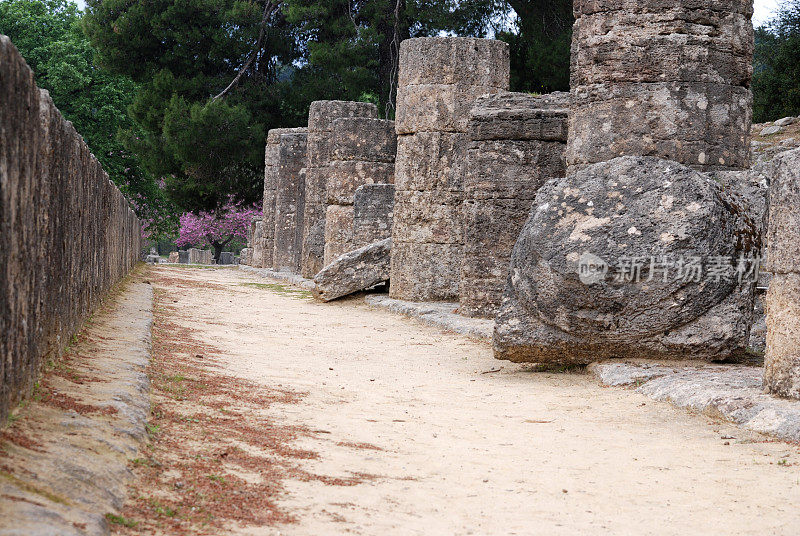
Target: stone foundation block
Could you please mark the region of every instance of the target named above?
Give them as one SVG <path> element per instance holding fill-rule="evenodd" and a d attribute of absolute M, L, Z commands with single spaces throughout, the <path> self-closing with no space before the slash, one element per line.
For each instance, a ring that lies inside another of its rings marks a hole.
<path fill-rule="evenodd" d="M 327 204 L 352 205 L 354 201 L 354 194 L 360 186 L 371 184 L 389 184 L 394 183 L 394 177 L 395 167 L 394 163 L 354 161 L 334 161 L 328 166 L 326 175 L 327 179 L 326 189 L 327 193 L 326 200 Z"/>
<path fill-rule="evenodd" d="M 334 160 L 351 160 L 369 162 L 377 162 L 394 163 L 397 149 L 397 138 L 394 121 L 379 119 L 358 117 L 356 118 L 344 118 L 333 120 L 333 129 L 331 133 L 331 139 L 334 144 L 332 158 Z"/>
<path fill-rule="evenodd" d="M 412 301 L 457 301 L 459 294 L 460 266 L 463 255 L 463 246 L 454 244 L 399 243 L 393 238 L 391 270 L 390 297 Z"/>

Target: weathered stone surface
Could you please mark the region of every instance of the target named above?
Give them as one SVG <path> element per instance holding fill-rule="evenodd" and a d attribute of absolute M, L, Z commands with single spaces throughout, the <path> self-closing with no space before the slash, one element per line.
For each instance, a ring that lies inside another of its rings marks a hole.
<path fill-rule="evenodd" d="M 396 118 L 396 132 L 400 134 L 395 171 L 396 191 L 392 233 L 394 244 L 390 293 L 394 299 L 427 301 L 458 299 L 459 275 L 464 250 L 462 208 L 464 189 L 462 168 L 464 164 L 468 137 L 466 133 L 470 109 L 478 96 L 506 91 L 509 84 L 508 46 L 497 41 L 455 38 L 424 38 L 405 41 L 401 44 L 400 65 Z"/>
<path fill-rule="evenodd" d="M 280 153 L 280 138 L 282 134 L 307 133 L 307 128 L 301 127 L 299 128 L 290 128 L 272 129 L 268 132 L 265 150 L 265 175 L 262 214 L 263 223 L 260 247 L 261 251 L 261 264 L 257 267 L 273 267 L 275 221 L 275 211 L 276 191 L 278 180 Z"/>
<path fill-rule="evenodd" d="M 766 300 L 767 326 L 767 343 L 766 347 L 764 385 L 768 392 L 779 396 L 800 399 L 800 273 L 776 274 L 771 281 Z"/>
<path fill-rule="evenodd" d="M 240 259 L 240 264 L 245 265 L 250 265 L 250 259 L 251 249 L 249 248 L 245 248 L 241 250 Z"/>
<path fill-rule="evenodd" d="M 189 262 L 189 251 L 187 250 L 182 250 L 178 252 L 179 254 L 179 263 L 184 264 L 188 264 Z"/>
<path fill-rule="evenodd" d="M 325 231 L 324 260 L 325 267 L 336 259 L 336 258 L 353 249 L 353 221 L 354 211 L 353 206 L 333 205 L 329 205 L 327 209 Z"/>
<path fill-rule="evenodd" d="M 316 285 L 314 293 L 317 298 L 326 302 L 372 287 L 389 279 L 391 251 L 391 238 L 387 238 L 348 252 L 336 258 L 315 276 L 314 281 Z"/>
<path fill-rule="evenodd" d="M 310 104 L 308 127 L 305 198 L 301 264 L 302 277 L 312 278 L 324 265 L 325 218 L 327 209 L 327 185 L 328 167 L 331 161 L 335 141 L 332 137 L 333 123 L 336 119 L 357 117 L 377 118 L 378 112 L 376 104 L 342 101 L 315 101 Z"/>
<path fill-rule="evenodd" d="M 518 198 L 477 200 L 466 200 L 464 204 L 464 257 L 461 269 L 460 296 L 460 313 L 469 316 L 494 317 L 502 301 L 511 258 L 511 253 L 521 230 L 528 217 L 533 200 L 523 197 Z"/>
<path fill-rule="evenodd" d="M 394 163 L 396 154 L 397 138 L 394 121 L 373 118 L 356 117 L 352 118 L 341 118 L 333 121 L 333 129 L 331 133 L 331 139 L 334 144 L 331 156 L 332 160 L 347 161 L 351 160 L 369 162 L 377 162 Z"/>
<path fill-rule="evenodd" d="M 395 208 L 393 226 L 393 236 L 397 242 L 431 243 L 444 244 L 463 244 L 463 209 L 462 204 L 463 196 L 458 192 L 447 192 L 443 193 L 423 191 L 407 191 L 397 190 L 395 194 Z"/>
<path fill-rule="evenodd" d="M 327 184 L 326 189 L 327 193 L 326 200 L 329 205 L 353 205 L 355 192 L 360 186 L 372 184 L 389 184 L 394 183 L 395 163 L 382 162 L 347 161 L 334 161 L 327 167 Z"/>
<path fill-rule="evenodd" d="M 396 129 L 398 134 L 411 134 L 419 132 L 439 131 L 448 132 L 465 132 L 468 121 L 469 111 L 478 97 L 509 89 L 506 87 L 461 85 L 436 83 L 432 84 L 401 86 L 398 88 L 397 97 Z"/>
<path fill-rule="evenodd" d="M 750 21 L 752 2 L 708 2 L 688 0 L 669 3 L 662 0 L 647 0 L 639 2 L 576 1 L 571 64 L 572 107 L 570 116 L 567 165 L 573 169 L 627 155 L 666 158 L 701 170 L 749 168 L 750 155 L 749 138 L 752 96 L 749 87 L 752 74 L 753 30 Z"/>
<path fill-rule="evenodd" d="M 611 11 L 580 16 L 574 27 L 576 47 L 573 51 L 573 85 L 605 84 L 620 82 L 652 83 L 657 82 L 703 82 L 727 84 L 748 87 L 752 76 L 753 28 L 749 16 L 725 11 L 713 13 L 706 9 L 697 10 L 671 9 L 645 13 L 615 9 Z"/>
<path fill-rule="evenodd" d="M 493 317 L 501 303 L 513 247 L 526 220 L 538 189 L 550 178 L 565 176 L 564 154 L 566 138 L 568 94 L 562 93 L 537 97 L 526 94 L 504 93 L 478 99 L 470 114 L 469 133 L 470 138 L 463 173 L 465 201 L 463 207 L 464 233 L 464 256 L 461 268 L 460 297 L 460 313 L 470 316 Z"/>
<path fill-rule="evenodd" d="M 400 243 L 393 237 L 391 272 L 390 297 L 400 299 L 408 295 L 411 301 L 456 301 L 459 295 L 460 265 L 463 254 L 463 244 Z"/>
<path fill-rule="evenodd" d="M 304 131 L 280 135 L 279 169 L 276 193 L 275 226 L 273 260 L 273 269 L 287 271 L 296 273 L 300 271 L 303 236 L 306 183 L 304 170 L 307 154 L 307 135 Z"/>
<path fill-rule="evenodd" d="M 515 361 L 565 363 L 585 363 L 604 358 L 646 357 L 650 358 L 719 360 L 736 358 L 746 349 L 753 310 L 754 282 L 737 280 L 736 266 L 740 256 L 753 257 L 757 251 L 757 230 L 736 212 L 733 202 L 711 178 L 674 162 L 651 158 L 626 157 L 595 165 L 561 179 L 551 180 L 541 188 L 513 251 L 510 275 L 494 333 L 495 357 Z M 700 282 L 695 282 L 686 265 L 695 257 L 701 260 Z M 591 263 L 598 269 L 578 274 Z M 714 265 L 725 271 L 715 278 Z"/>
<path fill-rule="evenodd" d="M 110 288 L 126 274 L 141 257 L 141 225 L 131 208 L 72 125 L 63 118 L 46 92 L 36 88 L 32 72 L 9 39 L 0 34 L 0 225 L 0 250 L 4 251 L 0 271 L 0 405 L 0 422 L 5 422 L 8 410 L 30 391 L 46 355 L 58 355 Z"/>
<path fill-rule="evenodd" d="M 160 256 L 158 255 L 154 255 L 150 254 L 152 255 L 147 255 L 145 262 L 149 264 L 159 264 L 161 260 Z"/>
<path fill-rule="evenodd" d="M 392 230 L 395 189 L 394 184 L 372 184 L 362 186 L 357 189 L 354 196 L 353 235 L 354 246 L 359 247 L 391 237 Z"/>
<path fill-rule="evenodd" d="M 231 252 L 221 252 L 218 263 L 220 265 L 231 265 L 235 264 L 234 261 L 234 254 Z"/>
<path fill-rule="evenodd" d="M 507 87 L 510 75 L 509 47 L 506 43 L 494 40 L 470 38 L 431 37 L 404 40 L 401 44 L 399 62 L 400 66 L 398 83 L 400 87 L 411 85 L 430 84 L 460 84 L 496 87 Z"/>
<path fill-rule="evenodd" d="M 398 190 L 408 190 L 450 192 L 463 192 L 463 174 L 461 167 L 464 162 L 469 137 L 463 133 L 435 132 L 423 132 L 417 134 L 400 136 L 398 140 L 398 149 L 395 170 L 395 183 Z"/>
<path fill-rule="evenodd" d="M 525 93 L 503 92 L 479 97 L 470 110 L 468 129 L 470 140 L 526 140 L 567 142 L 567 117 L 571 98 L 569 93 L 558 92 L 537 96 Z"/>
<path fill-rule="evenodd" d="M 262 267 L 264 264 L 264 253 L 263 248 L 264 242 L 263 238 L 264 230 L 263 220 L 259 218 L 254 218 L 252 228 L 252 239 L 250 243 L 252 248 L 251 263 L 253 267 Z M 274 240 L 274 230 L 273 232 L 273 242 Z"/>
<path fill-rule="evenodd" d="M 175 251 L 169 254 L 169 263 L 178 263 L 179 261 L 179 252 Z"/>
<path fill-rule="evenodd" d="M 765 270 L 774 273 L 800 273 L 800 148 L 780 154 L 768 164 L 771 179 L 770 192 L 769 223 L 767 233 L 767 240 L 768 245 Z"/>
<path fill-rule="evenodd" d="M 719 84 L 666 82 L 666 83 L 581 86 L 573 89 L 573 105 L 569 123 L 569 140 L 567 150 L 567 165 L 575 169 L 591 163 L 606 161 L 619 156 L 653 156 L 670 159 L 702 170 L 723 169 L 744 169 L 749 167 L 749 142 L 747 133 L 752 119 L 751 108 L 752 96 L 748 88 Z"/>

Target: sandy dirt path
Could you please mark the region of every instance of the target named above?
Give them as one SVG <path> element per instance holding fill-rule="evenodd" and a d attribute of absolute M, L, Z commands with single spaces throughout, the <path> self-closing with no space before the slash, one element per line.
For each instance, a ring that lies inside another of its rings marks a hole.
<path fill-rule="evenodd" d="M 265 385 L 308 392 L 300 404 L 273 404 L 267 411 L 276 422 L 309 427 L 319 433 L 303 438 L 300 446 L 320 453 L 319 459 L 303 461 L 309 471 L 343 477 L 366 473 L 378 477 L 354 486 L 333 486 L 317 481 L 287 480 L 281 503 L 299 518 L 298 524 L 242 530 L 242 534 L 322 535 L 335 534 L 394 535 L 623 534 L 800 534 L 800 453 L 798 447 L 776 442 L 703 415 L 692 415 L 624 389 L 601 388 L 587 374 L 534 373 L 525 367 L 493 360 L 489 344 L 448 333 L 390 313 L 369 308 L 357 299 L 326 305 L 264 284 L 269 282 L 236 269 L 207 270 L 159 267 L 158 272 L 211 285 L 186 291 L 181 299 L 182 321 L 214 343 L 225 372 Z"/>

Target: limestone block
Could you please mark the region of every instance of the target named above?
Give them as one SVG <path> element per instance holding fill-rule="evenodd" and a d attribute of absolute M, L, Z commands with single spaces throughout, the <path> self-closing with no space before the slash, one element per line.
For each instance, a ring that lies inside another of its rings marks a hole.
<path fill-rule="evenodd" d="M 800 274 L 800 148 L 779 154 L 769 165 L 771 181 L 770 194 L 769 221 L 766 240 L 768 244 L 765 271 L 784 274 L 791 273 Z"/>
<path fill-rule="evenodd" d="M 189 254 L 188 250 L 182 250 L 178 252 L 179 254 L 179 260 L 178 262 L 182 264 L 188 264 L 189 262 Z"/>
<path fill-rule="evenodd" d="M 471 142 L 467 151 L 464 169 L 464 192 L 467 199 L 489 199 L 496 198 L 532 200 L 541 185 L 550 178 L 565 176 L 565 164 L 564 160 L 565 144 L 561 142 L 526 140 L 487 140 Z"/>
<path fill-rule="evenodd" d="M 503 92 L 479 97 L 470 111 L 468 128 L 470 140 L 527 140 L 567 142 L 567 117 L 571 98 L 569 93 L 559 92 L 536 96 L 525 93 Z"/>
<path fill-rule="evenodd" d="M 619 156 L 653 156 L 674 160 L 701 170 L 722 169 L 743 169 L 749 167 L 750 152 L 748 134 L 751 121 L 751 94 L 748 88 L 719 84 L 666 82 L 647 84 L 626 84 L 582 86 L 572 89 L 572 108 L 569 119 L 569 138 L 566 157 L 568 167 L 575 170 L 587 164 L 606 161 Z"/>
<path fill-rule="evenodd" d="M 767 341 L 765 359 L 764 385 L 769 392 L 779 396 L 800 399 L 800 273 L 777 274 L 771 281 L 766 300 L 767 326 Z"/>
<path fill-rule="evenodd" d="M 240 264 L 246 265 L 250 265 L 250 255 L 251 249 L 249 248 L 245 248 L 241 250 L 240 259 Z"/>
<path fill-rule="evenodd" d="M 573 12 L 576 18 L 586 15 L 602 12 L 608 12 L 621 11 L 640 14 L 655 13 L 669 13 L 673 12 L 683 13 L 686 17 L 693 16 L 697 18 L 687 20 L 700 23 L 708 21 L 709 17 L 720 12 L 729 12 L 752 16 L 753 12 L 753 0 L 611 0 L 582 0 L 573 4 Z"/>
<path fill-rule="evenodd" d="M 274 238 L 273 269 L 298 272 L 300 267 L 305 199 L 305 175 L 302 171 L 306 161 L 306 145 L 307 135 L 303 133 L 281 134 L 280 141 L 280 161 L 276 194 L 275 229 Z"/>
<path fill-rule="evenodd" d="M 466 200 L 463 207 L 464 231 L 464 258 L 461 267 L 460 299 L 461 305 L 461 313 L 470 316 L 493 317 L 502 300 L 513 248 L 530 211 L 533 200 L 521 197 L 508 199 Z"/>
<path fill-rule="evenodd" d="M 176 252 L 171 252 L 169 255 L 169 263 L 178 263 L 179 261 L 179 252 L 175 251 Z"/>
<path fill-rule="evenodd" d="M 265 267 L 264 260 L 264 252 L 263 248 L 264 244 L 263 235 L 263 220 L 259 219 L 254 221 L 254 226 L 252 242 L 252 266 L 258 268 Z"/>
<path fill-rule="evenodd" d="M 234 254 L 231 252 L 221 252 L 218 263 L 220 265 L 234 265 Z"/>
<path fill-rule="evenodd" d="M 400 86 L 397 93 L 396 130 L 398 134 L 408 134 L 433 131 L 452 132 L 465 132 L 467 127 L 469 112 L 478 97 L 488 94 L 496 93 L 506 88 L 497 87 L 433 83 L 431 84 Z"/>
<path fill-rule="evenodd" d="M 396 190 L 395 195 L 395 205 L 392 237 L 398 242 L 451 244 L 463 244 L 463 195 L 457 192 L 443 193 L 433 192 Z"/>
<path fill-rule="evenodd" d="M 503 88 L 507 89 L 510 75 L 510 59 L 509 46 L 505 43 L 497 40 L 468 38 L 432 37 L 403 40 L 400 46 L 400 56 L 399 87 L 424 84 L 463 84 Z"/>
<path fill-rule="evenodd" d="M 748 87 L 752 77 L 753 27 L 749 16 L 725 11 L 714 13 L 707 10 L 696 11 L 670 10 L 651 13 L 636 13 L 618 10 L 582 16 L 574 26 L 572 56 L 572 86 L 595 84 L 673 82 L 703 82 Z"/>
<path fill-rule="evenodd" d="M 316 285 L 314 293 L 317 298 L 326 302 L 364 290 L 389 280 L 391 252 L 391 237 L 372 243 L 358 249 L 348 252 L 334 260 L 315 276 L 314 281 Z"/>
<path fill-rule="evenodd" d="M 325 266 L 329 265 L 334 260 L 338 257 L 354 249 L 353 244 L 353 222 L 354 210 L 352 206 L 330 205 L 327 208 L 325 225 L 324 262 Z"/>
<path fill-rule="evenodd" d="M 392 232 L 395 188 L 393 184 L 373 184 L 362 186 L 357 189 L 354 196 L 353 237 L 353 244 L 358 247 L 391 237 Z"/>
<path fill-rule="evenodd" d="M 417 134 L 400 136 L 398 140 L 398 149 L 395 170 L 395 183 L 398 190 L 411 190 L 445 192 L 459 192 L 463 190 L 463 174 L 461 167 L 464 163 L 468 140 L 467 134 L 440 132 L 422 132 Z"/>
<path fill-rule="evenodd" d="M 333 128 L 330 138 L 333 143 L 332 160 L 338 160 L 394 163 L 397 149 L 397 138 L 394 121 L 370 118 L 357 117 L 355 118 L 341 118 L 333 121 Z"/>
<path fill-rule="evenodd" d="M 509 277 L 494 333 L 495 357 L 519 362 L 586 363 L 606 358 L 631 358 L 724 360 L 741 356 L 747 347 L 753 311 L 755 278 L 737 278 L 737 259 L 756 257 L 755 227 L 734 210 L 732 201 L 711 178 L 678 163 L 652 158 L 623 157 L 592 166 L 564 178 L 551 180 L 540 189 L 530 215 L 514 247 Z M 698 257 L 699 273 L 690 268 Z"/>
<path fill-rule="evenodd" d="M 412 301 L 456 301 L 459 295 L 460 263 L 463 256 L 463 245 L 452 244 L 398 243 L 393 237 L 391 265 L 390 297 Z"/>
<path fill-rule="evenodd" d="M 353 205 L 355 191 L 361 186 L 369 184 L 390 184 L 394 182 L 395 163 L 352 161 L 334 161 L 327 168 L 326 200 L 328 204 Z"/>
<path fill-rule="evenodd" d="M 353 117 L 378 118 L 378 110 L 375 104 L 363 102 L 340 101 L 334 100 L 325 100 L 323 101 L 315 101 L 310 104 L 309 110 L 308 129 L 309 133 L 314 132 L 329 132 L 333 130 L 332 124 L 336 119 Z"/>

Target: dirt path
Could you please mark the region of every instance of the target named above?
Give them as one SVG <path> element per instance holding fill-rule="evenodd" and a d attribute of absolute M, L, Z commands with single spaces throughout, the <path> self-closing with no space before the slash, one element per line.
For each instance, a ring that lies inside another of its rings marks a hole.
<path fill-rule="evenodd" d="M 800 529 L 800 455 L 798 447 L 774 442 L 705 416 L 691 415 L 624 389 L 602 389 L 587 375 L 539 373 L 493 360 L 490 345 L 447 333 L 392 314 L 368 308 L 359 300 L 324 305 L 238 270 L 158 267 L 152 277 L 156 290 L 176 304 L 176 322 L 215 346 L 216 373 L 230 374 L 268 388 L 304 393 L 301 400 L 271 402 L 263 415 L 273 423 L 310 432 L 293 436 L 293 447 L 317 454 L 294 457 L 306 477 L 283 476 L 277 502 L 296 522 L 236 530 L 242 534 L 405 534 L 797 534 Z"/>

